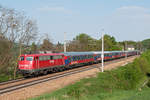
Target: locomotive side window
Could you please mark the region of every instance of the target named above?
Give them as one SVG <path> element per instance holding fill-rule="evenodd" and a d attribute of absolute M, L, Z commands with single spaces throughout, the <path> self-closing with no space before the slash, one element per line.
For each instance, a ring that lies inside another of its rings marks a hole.
<path fill-rule="evenodd" d="M 57 55 L 53 56 L 53 59 L 62 59 L 62 56 L 60 55 Z"/>
<path fill-rule="evenodd" d="M 24 61 L 24 56 L 21 56 L 20 59 L 20 61 Z"/>
<path fill-rule="evenodd" d="M 42 56 L 43 60 L 46 60 L 46 56 Z"/>
<path fill-rule="evenodd" d="M 39 61 L 42 61 L 43 60 L 41 55 L 40 57 L 39 55 Z"/>
<path fill-rule="evenodd" d="M 51 58 L 49 56 L 45 56 L 45 60 L 49 60 Z"/>
<path fill-rule="evenodd" d="M 51 58 L 51 56 L 40 56 L 39 59 L 41 61 L 50 60 Z"/>

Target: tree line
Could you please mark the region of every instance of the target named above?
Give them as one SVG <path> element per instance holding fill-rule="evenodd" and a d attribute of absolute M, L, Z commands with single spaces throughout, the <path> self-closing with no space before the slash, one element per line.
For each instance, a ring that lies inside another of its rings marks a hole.
<path fill-rule="evenodd" d="M 81 33 L 78 35 L 72 40 L 68 42 L 67 43 L 67 51 L 70 52 L 75 51 L 73 52 L 77 52 L 94 51 L 101 51 L 102 40 L 100 36 L 99 39 L 92 38 L 92 37 L 85 33 Z M 144 41 L 146 40 L 135 42 L 137 41 L 125 41 L 117 42 L 115 38 L 116 37 L 111 36 L 107 34 L 105 34 L 104 37 L 104 50 L 107 51 L 112 51 L 123 50 L 127 50 L 129 46 L 130 47 L 135 48 L 137 50 L 142 50 L 140 51 L 147 49 L 146 46 L 143 45 L 143 41 Z M 57 44 L 53 44 L 50 39 L 44 39 L 42 44 L 38 47 L 40 48 L 35 50 L 46 50 L 56 52 L 63 52 L 64 47 L 63 43 L 58 42 Z M 147 41 L 146 43 L 148 43 Z"/>

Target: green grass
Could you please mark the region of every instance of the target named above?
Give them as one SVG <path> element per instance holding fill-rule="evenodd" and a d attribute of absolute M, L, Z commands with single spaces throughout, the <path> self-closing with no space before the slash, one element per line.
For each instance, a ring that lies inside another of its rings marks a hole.
<path fill-rule="evenodd" d="M 140 91 L 139 90 L 145 81 L 146 80 L 148 80 L 147 73 L 150 73 L 150 52 L 146 52 L 139 58 L 137 59 L 132 63 L 119 68 L 114 70 L 108 71 L 103 72 L 105 73 L 99 73 L 96 77 L 83 79 L 78 82 L 75 83 L 75 84 L 67 86 L 63 88 L 52 93 L 48 93 L 41 96 L 34 98 L 29 99 L 32 100 L 150 100 L 150 99 L 147 98 L 150 98 L 150 88 L 147 87 L 149 86 L 145 86 L 145 88 Z"/>
<path fill-rule="evenodd" d="M 0 82 L 6 81 L 10 79 L 8 75 L 0 75 Z"/>
<path fill-rule="evenodd" d="M 9 75 L 4 74 L 0 74 L 0 82 L 2 82 L 14 79 L 14 78 L 13 74 Z M 16 75 L 16 79 L 23 77 L 22 75 L 18 74 Z"/>
<path fill-rule="evenodd" d="M 93 95 L 83 95 L 77 98 L 78 97 L 71 97 L 64 94 L 63 95 L 63 91 L 58 91 L 51 94 L 45 94 L 39 97 L 31 99 L 32 100 L 150 100 L 150 88 L 147 88 L 140 91 L 136 90 L 120 90 L 122 91 L 117 90 L 110 93 L 106 92 L 102 93 L 96 93 Z"/>

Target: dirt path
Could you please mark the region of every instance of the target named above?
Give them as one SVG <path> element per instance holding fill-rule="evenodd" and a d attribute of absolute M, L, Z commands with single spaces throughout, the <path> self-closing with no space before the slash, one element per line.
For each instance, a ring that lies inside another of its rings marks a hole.
<path fill-rule="evenodd" d="M 79 73 L 64 77 L 50 81 L 42 83 L 32 86 L 20 89 L 15 91 L 0 95 L 0 100 L 27 100 L 25 99 L 33 97 L 38 96 L 44 93 L 49 93 L 53 91 L 58 89 L 63 88 L 63 87 L 76 82 L 76 81 L 80 81 L 79 80 L 84 78 L 96 76 L 96 74 L 100 71 L 98 70 L 100 69 L 97 68 L 87 71 Z M 125 59 L 119 62 L 111 64 L 106 65 L 104 69 L 105 70 L 110 70 L 126 64 L 127 63 L 132 62 L 137 56 L 135 57 L 130 57 L 129 59 Z M 98 67 L 98 64 L 97 65 Z"/>

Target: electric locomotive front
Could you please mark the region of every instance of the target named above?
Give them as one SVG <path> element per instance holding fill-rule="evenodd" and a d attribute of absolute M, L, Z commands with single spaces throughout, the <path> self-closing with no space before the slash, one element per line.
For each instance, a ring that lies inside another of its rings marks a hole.
<path fill-rule="evenodd" d="M 24 54 L 26 55 L 21 55 L 18 63 L 18 69 L 20 73 L 24 75 L 31 74 L 34 72 L 36 60 L 35 59 L 35 55 L 28 55 Z"/>

